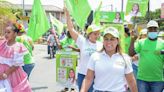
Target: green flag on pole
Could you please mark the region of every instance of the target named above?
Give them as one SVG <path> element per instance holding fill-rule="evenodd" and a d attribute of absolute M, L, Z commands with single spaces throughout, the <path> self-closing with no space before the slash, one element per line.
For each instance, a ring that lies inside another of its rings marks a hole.
<path fill-rule="evenodd" d="M 85 24 L 87 21 L 87 19 L 91 11 L 91 8 L 88 2 L 88 0 L 65 0 L 65 3 L 67 8 L 70 13 L 71 16 L 72 14 L 72 16 L 79 27 L 83 29 L 85 25 Z"/>
<path fill-rule="evenodd" d="M 102 4 L 102 0 L 99 5 L 94 14 L 94 16 L 93 23 L 97 25 L 100 25 L 100 23 L 101 11 L 100 11 Z"/>
<path fill-rule="evenodd" d="M 49 13 L 51 23 L 53 23 L 51 24 L 57 28 L 56 31 L 59 35 L 62 33 L 64 27 L 63 23 L 58 20 L 54 17 L 53 17 L 51 13 Z"/>
<path fill-rule="evenodd" d="M 34 2 L 32 8 L 32 13 L 30 19 L 30 21 L 27 34 L 29 36 L 35 41 L 40 37 L 46 32 L 47 32 L 50 27 L 50 25 L 47 18 L 45 11 L 42 6 L 40 0 L 34 0 Z"/>

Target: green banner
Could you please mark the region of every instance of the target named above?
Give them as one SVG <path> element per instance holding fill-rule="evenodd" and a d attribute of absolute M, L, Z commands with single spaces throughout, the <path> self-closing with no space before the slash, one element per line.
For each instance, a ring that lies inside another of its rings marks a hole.
<path fill-rule="evenodd" d="M 122 12 L 107 12 L 101 11 L 100 21 L 103 22 L 108 22 L 119 23 L 123 23 L 124 17 L 124 13 Z M 118 20 L 118 21 L 117 22 L 117 20 Z"/>
<path fill-rule="evenodd" d="M 125 37 L 124 33 L 125 35 L 124 29 L 124 25 L 122 24 L 104 24 L 103 27 L 104 29 L 108 27 L 115 27 L 117 30 L 118 28 L 118 30 L 120 34 L 120 40 L 121 44 L 122 52 L 125 52 Z"/>
<path fill-rule="evenodd" d="M 128 0 L 127 3 L 126 10 L 126 14 L 124 15 L 129 16 L 127 15 L 134 16 L 145 16 L 146 13 L 148 9 L 148 0 Z"/>
<path fill-rule="evenodd" d="M 71 85 L 75 83 L 76 67 L 78 58 L 78 54 L 77 52 L 69 51 L 58 51 L 56 54 L 56 78 L 57 82 L 63 83 L 64 84 Z"/>

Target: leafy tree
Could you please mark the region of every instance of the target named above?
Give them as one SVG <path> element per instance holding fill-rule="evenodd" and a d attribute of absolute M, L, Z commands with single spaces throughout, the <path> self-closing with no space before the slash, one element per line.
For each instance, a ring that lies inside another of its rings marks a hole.
<path fill-rule="evenodd" d="M 161 9 L 156 9 L 155 11 L 151 11 L 147 12 L 147 14 L 143 17 L 137 17 L 134 19 L 132 20 L 135 20 L 136 23 L 146 23 L 150 20 L 154 20 L 158 21 L 158 23 L 160 27 L 159 29 L 162 30 L 164 30 L 164 19 L 162 19 L 160 18 L 161 10 Z"/>
<path fill-rule="evenodd" d="M 0 35 L 3 35 L 4 31 L 3 33 L 5 23 L 9 20 L 12 21 L 16 21 L 16 19 L 20 18 L 18 16 L 22 15 L 22 10 L 18 8 L 14 5 L 4 0 L 0 0 L 0 6 L 1 4 L 0 9 Z"/>

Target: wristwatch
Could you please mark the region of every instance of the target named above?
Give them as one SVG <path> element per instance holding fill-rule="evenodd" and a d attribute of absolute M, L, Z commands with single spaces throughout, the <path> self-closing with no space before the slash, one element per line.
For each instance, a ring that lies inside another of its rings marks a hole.
<path fill-rule="evenodd" d="M 3 73 L 2 75 L 5 80 L 7 77 L 8 77 L 6 73 Z"/>

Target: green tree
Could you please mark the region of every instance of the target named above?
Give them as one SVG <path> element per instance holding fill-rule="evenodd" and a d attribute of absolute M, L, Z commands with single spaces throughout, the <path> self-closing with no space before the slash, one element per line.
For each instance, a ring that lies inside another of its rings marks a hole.
<path fill-rule="evenodd" d="M 162 19 L 160 18 L 161 10 L 162 9 L 156 9 L 155 11 L 151 11 L 147 12 L 147 14 L 143 17 L 136 17 L 135 19 L 135 16 L 133 20 L 135 20 L 135 23 L 146 23 L 150 20 L 154 20 L 158 21 L 158 23 L 160 27 L 159 29 L 162 30 L 164 30 L 164 19 Z"/>
<path fill-rule="evenodd" d="M 19 15 L 23 14 L 21 13 L 21 9 L 20 9 L 14 5 L 4 0 L 0 0 L 0 36 L 2 36 L 4 32 L 3 33 L 5 23 L 9 20 L 12 21 L 16 21 L 17 17 L 15 15 L 19 16 Z"/>

